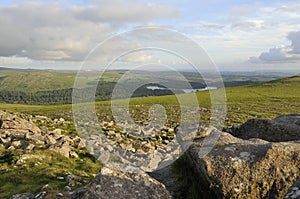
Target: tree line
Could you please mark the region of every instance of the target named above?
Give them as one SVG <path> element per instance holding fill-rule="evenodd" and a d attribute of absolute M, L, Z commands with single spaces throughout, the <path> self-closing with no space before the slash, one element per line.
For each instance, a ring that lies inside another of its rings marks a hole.
<path fill-rule="evenodd" d="M 112 95 L 113 90 L 117 82 L 99 82 L 95 92 L 95 88 L 91 87 L 76 89 L 71 88 L 54 90 L 50 90 L 33 92 L 13 91 L 4 90 L 0 91 L 0 103 L 23 104 L 33 104 L 44 105 L 67 104 L 72 104 L 72 95 L 76 96 L 76 99 L 78 99 L 78 102 L 90 102 L 95 100 L 100 101 L 110 100 Z M 147 85 L 145 85 L 135 90 L 131 97 L 140 97 L 155 96 L 170 95 L 175 94 L 171 90 L 165 89 L 167 90 L 155 90 L 147 89 Z M 87 97 L 90 96 L 90 98 Z"/>

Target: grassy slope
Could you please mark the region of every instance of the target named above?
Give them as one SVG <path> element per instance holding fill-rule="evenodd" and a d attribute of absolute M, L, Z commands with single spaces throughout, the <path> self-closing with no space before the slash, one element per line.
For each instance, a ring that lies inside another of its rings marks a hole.
<path fill-rule="evenodd" d="M 76 71 L 66 71 L 44 70 L 33 70 L 29 69 L 25 70 L 12 69 L 0 68 L 0 90 L 13 91 L 33 92 L 40 91 L 62 89 L 73 88 L 75 79 L 77 78 L 77 82 L 79 87 L 86 87 L 90 84 L 98 81 L 99 76 L 101 72 L 89 71 L 81 71 L 79 75 Z M 109 82 L 115 82 L 119 80 L 122 76 L 124 72 L 112 71 L 106 71 L 101 77 L 104 81 Z M 151 75 L 142 72 L 134 73 L 134 72 L 126 75 L 128 79 L 135 81 L 144 81 L 153 79 L 153 74 Z M 171 81 L 175 78 L 174 74 L 170 78 L 170 74 L 166 76 L 164 74 L 159 78 L 161 82 L 165 81 L 167 76 Z"/>
<path fill-rule="evenodd" d="M 226 124 L 229 125 L 239 124 L 253 117 L 272 118 L 283 114 L 296 113 L 300 113 L 300 77 L 293 77 L 261 84 L 249 86 L 232 87 L 226 89 L 227 96 L 228 114 Z M 13 166 L 2 163 L 0 171 L 0 182 L 8 182 L 0 185 L 0 198 L 7 198 L 14 193 L 29 192 L 37 192 L 46 184 L 50 185 L 49 191 L 55 192 L 60 191 L 68 182 L 56 179 L 57 176 L 66 176 L 67 172 L 82 176 L 88 179 L 99 170 L 101 164 L 92 162 L 89 158 L 83 157 L 83 159 L 67 159 L 51 152 L 45 151 L 38 151 L 34 153 L 46 155 L 48 157 L 39 165 L 35 165 L 37 160 L 32 160 L 28 162 L 28 167 Z M 63 117 L 66 119 L 72 119 L 72 105 L 40 106 L 9 104 L 0 104 L 0 109 L 12 112 L 22 112 L 37 115 L 46 115 L 55 118 Z M 164 96 L 160 97 L 138 98 L 130 100 L 134 108 L 137 119 L 153 104 L 160 104 L 166 106 L 168 110 L 174 110 L 179 107 L 175 96 Z M 111 103 L 108 101 L 96 103 L 96 107 L 100 115 L 100 119 L 107 118 Z M 200 105 L 209 109 L 210 103 L 209 96 L 209 92 L 199 92 L 197 94 Z M 209 110 L 208 110 L 201 119 L 209 120 Z M 177 112 L 173 112 L 171 117 L 176 117 Z M 14 155 L 14 157 L 19 157 L 18 151 Z M 4 155 L 0 153 L 0 157 Z"/>
<path fill-rule="evenodd" d="M 300 89 L 300 77 L 292 77 L 273 81 L 257 85 L 228 88 L 226 90 L 228 98 L 228 105 L 229 109 L 228 111 L 229 123 L 232 124 L 240 123 L 254 117 L 263 118 L 271 118 L 275 117 L 279 115 L 293 113 L 300 113 Z"/>
<path fill-rule="evenodd" d="M 29 92 L 33 92 L 43 90 L 52 90 L 58 88 L 63 89 L 72 87 L 74 81 L 75 73 L 69 73 L 69 74 L 61 72 L 62 73 L 57 73 L 53 71 L 49 71 L 43 70 L 45 71 L 33 70 L 0 70 L 0 75 L 5 78 L 0 82 L 0 86 L 1 90 L 9 90 Z"/>
<path fill-rule="evenodd" d="M 77 71 L 66 71 L 44 70 L 20 69 L 15 69 L 1 68 L 0 66 L 0 91 L 6 90 L 7 91 L 20 91 L 32 93 L 38 91 L 62 89 L 72 88 L 74 83 L 75 78 L 78 78 L 79 87 L 85 87 L 97 82 L 100 72 L 90 71 L 81 71 L 77 77 Z M 131 81 L 149 81 L 151 82 L 154 76 L 158 82 L 169 82 L 171 81 L 174 86 L 180 82 L 180 79 L 176 73 L 164 72 L 134 71 L 125 74 L 126 71 L 106 71 L 101 78 L 107 82 L 116 82 L 124 75 Z M 270 80 L 275 78 L 272 76 L 265 76 L 261 74 L 253 74 L 252 76 L 248 76 L 241 74 L 234 75 L 228 74 L 224 74 L 223 78 L 225 82 L 245 81 L 250 80 L 261 82 Z M 198 82 L 202 79 L 199 73 L 184 72 L 183 74 L 188 81 L 194 82 Z M 278 74 L 278 76 L 284 76 L 284 74 Z M 210 81 L 213 79 L 209 79 L 206 81 Z"/>
<path fill-rule="evenodd" d="M 0 91 L 22 91 L 26 93 L 31 93 L 39 91 L 44 91 L 62 89 L 73 88 L 75 79 L 77 80 L 78 86 L 82 88 L 91 86 L 98 81 L 99 76 L 101 72 L 89 71 L 81 71 L 79 75 L 76 71 L 66 71 L 44 70 L 29 70 L 31 69 L 23 70 L 0 68 Z M 126 73 L 127 79 L 134 82 L 145 81 L 149 81 L 153 80 L 153 75 L 160 81 L 158 82 L 173 81 L 175 82 L 179 79 L 173 74 L 167 73 L 167 75 L 156 74 L 149 74 L 144 72 L 138 71 L 139 72 Z M 106 82 L 117 82 L 122 76 L 125 71 L 121 72 L 115 71 L 107 71 L 100 77 Z M 199 81 L 199 77 L 197 76 L 197 77 Z"/>
<path fill-rule="evenodd" d="M 96 80 L 98 76 L 95 72 L 83 72 L 80 76 L 76 77 L 78 71 L 65 71 L 43 70 L 27 70 L 5 69 L 0 69 L 0 90 L 15 91 L 32 92 L 50 90 L 63 89 L 72 88 L 74 85 L 75 78 L 78 78 L 80 88 L 81 87 L 85 87 L 89 85 L 87 84 Z M 115 81 L 121 75 L 114 72 L 106 72 L 103 78 L 106 81 Z"/>
<path fill-rule="evenodd" d="M 24 151 L 17 151 L 9 152 L 12 163 L 8 164 L 7 161 L 8 158 L 3 158 L 6 151 L 0 151 L 0 198 L 6 199 L 14 194 L 21 193 L 39 193 L 42 187 L 48 184 L 48 186 L 45 190 L 50 194 L 46 198 L 55 198 L 55 194 L 62 191 L 64 194 L 63 188 L 68 185 L 67 179 L 67 175 L 71 174 L 81 177 L 77 185 L 73 189 L 77 188 L 90 181 L 98 173 L 101 166 L 101 162 L 93 161 L 89 157 L 83 157 L 80 159 L 70 159 L 63 156 L 52 151 L 34 151 L 30 153 L 32 154 L 45 157 L 42 159 L 33 158 L 26 160 L 26 164 L 16 165 L 14 161 L 18 159 L 23 152 Z M 57 176 L 64 177 L 63 180 L 58 179 Z M 80 155 L 84 156 L 84 154 Z"/>
<path fill-rule="evenodd" d="M 232 125 L 241 123 L 253 117 L 264 118 L 272 118 L 282 114 L 300 112 L 300 77 L 292 77 L 260 84 L 247 86 L 233 87 L 226 88 L 228 112 L 228 117 L 226 123 L 228 125 Z M 43 106 L 0 104 L 0 109 L 15 112 L 23 112 L 33 114 L 47 115 L 52 117 L 64 115 L 71 116 L 72 106 L 70 105 Z M 145 105 L 145 109 L 154 104 L 159 104 L 167 106 L 171 109 L 179 105 L 175 96 L 163 96 L 161 97 L 135 98 L 131 100 L 131 104 L 136 105 Z M 210 105 L 209 92 L 198 92 L 197 96 L 199 100 L 199 105 L 208 108 Z M 96 102 L 96 108 L 104 113 L 110 108 L 110 102 L 106 101 L 102 102 Z M 207 120 L 209 116 L 209 112 L 204 116 Z"/>

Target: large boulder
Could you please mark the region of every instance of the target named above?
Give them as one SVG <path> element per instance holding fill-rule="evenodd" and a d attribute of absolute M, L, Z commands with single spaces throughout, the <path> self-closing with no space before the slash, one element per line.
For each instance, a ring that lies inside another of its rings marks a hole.
<path fill-rule="evenodd" d="M 149 176 L 148 174 L 140 172 L 128 172 L 124 173 L 107 167 L 102 167 L 101 171 L 91 183 L 85 187 L 79 189 L 75 191 L 71 194 L 71 199 L 108 199 L 106 198 L 117 199 L 121 198 L 124 199 L 137 199 L 141 198 L 150 199 L 167 199 L 171 198 L 169 193 L 162 184 L 157 181 Z"/>
<path fill-rule="evenodd" d="M 258 138 L 272 142 L 278 142 L 287 141 L 300 140 L 300 114 L 291 114 L 289 115 L 284 115 L 276 118 L 272 120 L 268 119 L 252 119 L 241 125 L 225 130 L 235 136 L 243 139 Z"/>
<path fill-rule="evenodd" d="M 200 147 L 204 144 L 200 141 L 194 143 L 189 150 L 188 153 L 193 164 L 201 179 L 207 186 L 211 188 L 218 198 L 283 198 L 292 184 L 300 175 L 299 165 L 300 165 L 300 142 L 281 142 L 273 143 L 259 139 L 253 139 L 245 140 L 239 139 L 225 132 L 219 132 L 220 138 L 208 155 L 204 157 L 199 156 Z"/>

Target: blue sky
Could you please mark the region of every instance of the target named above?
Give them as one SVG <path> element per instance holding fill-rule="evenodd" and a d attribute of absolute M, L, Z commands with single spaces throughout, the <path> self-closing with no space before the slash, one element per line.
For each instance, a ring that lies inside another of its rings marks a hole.
<path fill-rule="evenodd" d="M 95 1 L 91 0 L 61 1 L 14 1 L 0 1 L 0 25 L 2 30 L 0 34 L 0 66 L 24 68 L 35 68 L 39 67 L 60 69 L 65 68 L 78 68 L 85 57 L 93 47 L 113 34 L 143 26 L 158 26 L 179 31 L 199 44 L 208 54 L 221 70 L 299 70 L 300 50 L 300 1 L 265 1 L 211 0 L 207 2 L 187 0 L 168 0 L 158 1 L 128 0 L 124 1 L 118 0 L 105 0 Z M 147 51 L 126 59 L 126 63 L 132 62 L 144 64 L 159 59 Z M 124 45 L 124 40 L 113 44 L 99 56 L 101 60 L 105 60 L 110 53 L 117 54 Z M 179 64 L 169 59 L 168 63 Z M 139 46 L 138 42 L 129 45 Z"/>

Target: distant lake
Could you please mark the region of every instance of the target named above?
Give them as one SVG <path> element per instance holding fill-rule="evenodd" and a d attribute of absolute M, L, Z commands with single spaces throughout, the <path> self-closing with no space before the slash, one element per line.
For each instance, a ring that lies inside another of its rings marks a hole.
<path fill-rule="evenodd" d="M 152 90 L 181 90 L 185 93 L 188 93 L 200 91 L 213 90 L 218 88 L 215 87 L 208 87 L 202 88 L 186 89 L 180 89 L 168 88 L 156 86 L 147 86 L 147 89 Z"/>

